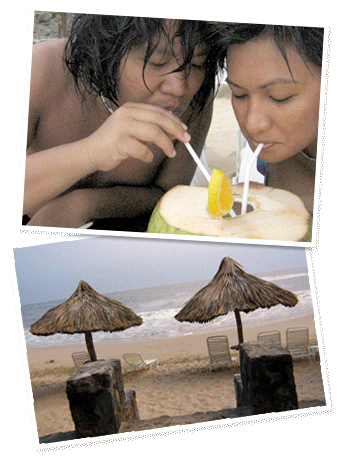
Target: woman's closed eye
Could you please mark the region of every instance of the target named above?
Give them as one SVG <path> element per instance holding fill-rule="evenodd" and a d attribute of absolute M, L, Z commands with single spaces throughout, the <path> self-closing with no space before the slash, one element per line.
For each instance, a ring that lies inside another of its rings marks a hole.
<path fill-rule="evenodd" d="M 280 98 L 269 96 L 270 99 L 276 103 L 283 103 L 287 102 L 293 98 L 295 96 L 293 95 L 288 95 L 290 96 Z M 234 99 L 238 100 L 242 100 L 244 99 L 249 95 L 247 94 L 235 94 L 233 93 L 232 95 Z"/>
<path fill-rule="evenodd" d="M 247 94 L 235 95 L 237 94 L 232 93 L 232 97 L 239 100 L 241 99 L 245 99 L 243 98 L 247 97 Z"/>
<path fill-rule="evenodd" d="M 277 103 L 283 103 L 288 101 L 294 97 L 294 95 L 289 95 L 289 96 L 281 98 L 272 97 L 271 95 L 270 99 Z"/>

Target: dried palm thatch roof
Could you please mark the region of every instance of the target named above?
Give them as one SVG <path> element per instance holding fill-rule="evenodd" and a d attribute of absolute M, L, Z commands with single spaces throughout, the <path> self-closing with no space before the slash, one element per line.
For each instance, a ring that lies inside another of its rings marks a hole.
<path fill-rule="evenodd" d="M 124 330 L 132 326 L 137 326 L 142 324 L 142 318 L 121 303 L 97 293 L 93 288 L 84 281 L 80 281 L 77 288 L 71 296 L 63 303 L 49 310 L 37 321 L 30 328 L 30 332 L 35 335 L 41 335 L 46 336 L 58 333 L 68 334 L 83 333 L 87 336 L 87 347 L 90 342 L 91 332 L 96 331 L 114 332 Z M 95 356 L 90 354 L 92 360 Z"/>
<path fill-rule="evenodd" d="M 239 313 L 241 311 L 248 313 L 259 308 L 269 308 L 276 305 L 281 304 L 285 306 L 292 307 L 296 305 L 298 301 L 296 295 L 272 283 L 245 272 L 237 262 L 228 257 L 224 257 L 221 263 L 218 271 L 211 282 L 196 293 L 175 317 L 179 321 L 183 321 L 205 323 L 210 321 L 219 316 L 227 314 L 230 311 L 234 311 L 236 316 L 237 326 L 241 325 Z M 241 327 L 239 333 L 240 342 L 243 342 L 243 333 Z"/>
<path fill-rule="evenodd" d="M 32 334 L 39 335 L 50 335 L 58 333 L 71 334 L 78 333 L 82 333 L 86 331 L 102 331 L 111 332 L 124 330 L 132 326 L 139 325 L 142 323 L 142 319 L 131 310 L 118 301 L 109 298 L 98 293 L 89 285 L 84 281 L 80 281 L 77 288 L 71 296 L 63 303 L 47 311 L 38 321 L 31 325 L 30 330 Z"/>

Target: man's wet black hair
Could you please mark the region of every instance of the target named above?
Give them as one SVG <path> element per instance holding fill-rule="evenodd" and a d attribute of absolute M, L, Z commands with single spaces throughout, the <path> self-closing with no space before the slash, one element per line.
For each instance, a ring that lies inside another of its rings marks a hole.
<path fill-rule="evenodd" d="M 307 64 L 309 62 L 318 67 L 322 66 L 323 43 L 324 35 L 324 29 L 316 27 L 285 26 L 279 25 L 251 24 L 245 23 L 220 23 L 215 26 L 219 39 L 217 50 L 217 55 L 219 59 L 220 67 L 225 68 L 227 50 L 228 46 L 235 44 L 243 44 L 250 41 L 265 37 L 271 37 L 281 52 L 290 70 L 286 50 L 291 45 Z"/>
<path fill-rule="evenodd" d="M 65 50 L 65 62 L 75 81 L 77 87 L 82 94 L 94 93 L 101 94 L 117 105 L 118 97 L 117 91 L 120 74 L 120 63 L 134 47 L 146 44 L 147 48 L 143 68 L 143 80 L 146 65 L 162 37 L 167 38 L 169 33 L 165 19 L 100 15 L 79 15 L 74 18 Z M 216 58 L 212 53 L 212 45 L 215 39 L 214 27 L 209 23 L 204 21 L 182 20 L 175 20 L 177 27 L 174 39 L 180 38 L 182 42 L 183 63 L 177 63 L 177 68 L 172 72 L 178 72 L 185 69 L 188 73 L 188 67 L 193 57 L 195 46 L 205 43 L 206 49 L 205 77 L 202 85 L 192 102 L 195 110 L 199 111 L 203 109 L 209 97 L 214 95 L 218 70 L 218 63 Z"/>

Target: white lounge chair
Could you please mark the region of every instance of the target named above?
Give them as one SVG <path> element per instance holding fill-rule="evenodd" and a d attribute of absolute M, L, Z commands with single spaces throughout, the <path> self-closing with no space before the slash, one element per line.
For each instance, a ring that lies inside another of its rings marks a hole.
<path fill-rule="evenodd" d="M 247 170 L 248 165 L 253 157 L 254 153 L 251 149 L 247 141 L 240 130 L 238 130 L 236 140 L 237 138 L 236 163 L 236 175 L 232 179 L 233 185 L 244 182 Z M 250 181 L 256 182 L 260 184 L 264 184 L 265 178 L 262 174 L 258 171 L 256 162 L 251 166 L 249 177 Z"/>
<path fill-rule="evenodd" d="M 72 358 L 75 365 L 78 368 L 82 367 L 85 363 L 90 361 L 90 357 L 88 352 L 84 351 L 80 351 L 82 352 L 78 352 L 72 353 Z"/>
<path fill-rule="evenodd" d="M 227 366 L 232 366 L 232 360 L 227 336 L 222 335 L 220 336 L 211 336 L 207 338 L 207 346 L 210 359 L 209 364 L 210 369 Z"/>
<path fill-rule="evenodd" d="M 281 345 L 281 334 L 279 330 L 271 330 L 273 331 L 259 332 L 257 336 L 257 341 L 265 344 L 282 346 Z"/>
<path fill-rule="evenodd" d="M 144 360 L 140 354 L 138 353 L 127 353 L 122 355 L 124 356 L 123 357 L 128 366 L 128 369 L 131 371 L 143 369 L 147 368 L 151 369 L 153 366 L 157 366 L 158 365 L 158 361 L 156 359 Z"/>
<path fill-rule="evenodd" d="M 310 362 L 312 359 L 312 354 L 310 350 L 309 343 L 309 332 L 308 327 L 291 327 L 286 330 L 286 347 L 289 351 L 293 359 L 302 358 L 309 358 Z"/>

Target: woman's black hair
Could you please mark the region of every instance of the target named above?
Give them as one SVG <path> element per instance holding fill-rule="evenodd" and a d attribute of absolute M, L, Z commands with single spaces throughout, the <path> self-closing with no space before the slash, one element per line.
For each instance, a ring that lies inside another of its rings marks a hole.
<path fill-rule="evenodd" d="M 197 45 L 204 44 L 206 48 L 205 76 L 203 84 L 193 99 L 193 107 L 199 111 L 203 109 L 209 97 L 214 94 L 216 83 L 216 77 L 219 70 L 217 58 L 212 54 L 213 46 L 216 36 L 213 26 L 209 23 L 204 21 L 182 20 L 174 20 L 176 24 L 176 32 L 174 38 L 169 37 L 166 19 L 132 17 L 101 15 L 78 15 L 74 19 L 65 50 L 65 62 L 75 81 L 78 90 L 84 95 L 90 93 L 101 94 L 117 105 L 118 99 L 117 89 L 120 76 L 120 63 L 135 46 L 147 45 L 143 69 L 143 80 L 146 65 L 162 37 L 167 38 L 172 42 L 175 38 L 180 38 L 182 43 L 183 62 L 172 72 L 178 72 L 185 69 L 187 71 Z M 172 52 L 174 43 L 170 43 Z"/>
<path fill-rule="evenodd" d="M 323 41 L 324 35 L 324 29 L 316 27 L 285 26 L 279 25 L 251 24 L 245 23 L 220 23 L 215 26 L 219 39 L 217 49 L 220 67 L 225 68 L 227 50 L 230 45 L 237 44 L 241 44 L 264 37 L 271 37 L 282 54 L 289 67 L 286 51 L 287 46 L 292 46 L 307 64 L 308 61 L 318 67 L 322 66 Z"/>

